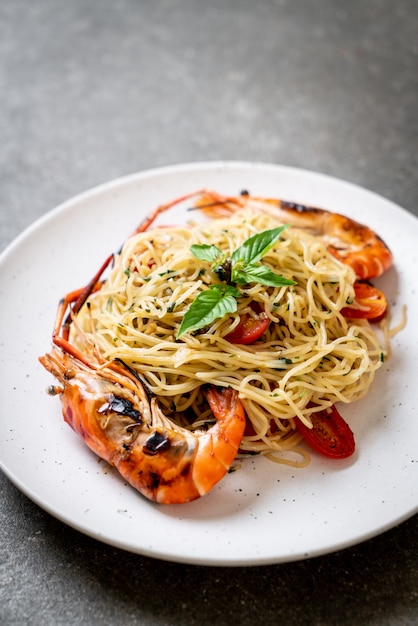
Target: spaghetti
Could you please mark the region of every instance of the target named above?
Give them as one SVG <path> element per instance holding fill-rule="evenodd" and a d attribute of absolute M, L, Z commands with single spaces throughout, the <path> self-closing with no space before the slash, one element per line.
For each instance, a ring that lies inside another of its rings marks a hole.
<path fill-rule="evenodd" d="M 100 289 L 93 293 L 77 315 L 71 328 L 71 341 L 92 352 L 108 362 L 118 358 L 131 367 L 156 397 L 169 418 L 192 430 L 204 427 L 213 421 L 212 414 L 204 400 L 202 385 L 208 384 L 236 389 L 246 411 L 248 426 L 240 447 L 242 453 L 262 453 L 282 462 L 303 465 L 309 461 L 306 453 L 297 447 L 302 438 L 295 428 L 294 416 L 309 426 L 311 413 L 323 410 L 337 402 L 352 403 L 366 394 L 387 351 L 366 319 L 347 319 L 340 311 L 354 300 L 355 272 L 331 255 L 318 237 L 292 228 L 285 230 L 277 244 L 263 257 L 263 264 L 297 284 L 290 286 L 270 287 L 257 283 L 241 285 L 237 311 L 217 319 L 208 326 L 177 338 L 177 333 L 185 313 L 200 293 L 218 280 L 208 264 L 194 257 L 190 250 L 191 245 L 214 244 L 228 256 L 250 236 L 282 224 L 272 216 L 244 208 L 228 218 L 220 218 L 195 226 L 157 228 L 131 236 L 115 258 L 114 267 Z M 233 344 L 225 338 L 238 326 L 243 315 L 258 316 L 261 309 L 271 322 L 261 339 L 249 345 Z M 302 461 L 295 461 L 288 452 L 302 453 Z"/>

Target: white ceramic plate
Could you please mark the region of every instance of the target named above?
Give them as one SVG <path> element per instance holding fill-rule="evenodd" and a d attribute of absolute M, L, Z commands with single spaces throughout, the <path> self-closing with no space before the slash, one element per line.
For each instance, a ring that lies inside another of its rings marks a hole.
<path fill-rule="evenodd" d="M 59 398 L 50 398 L 44 391 L 52 381 L 36 359 L 50 348 L 50 334 L 59 297 L 87 282 L 107 255 L 118 248 L 125 238 L 155 206 L 203 186 L 233 195 L 246 188 L 255 194 L 279 197 L 342 212 L 371 226 L 388 242 L 397 262 L 377 283 L 389 295 L 394 323 L 400 321 L 402 305 L 406 304 L 412 317 L 418 309 L 417 278 L 418 220 L 404 210 L 365 189 L 319 174 L 274 165 L 218 162 L 169 167 L 137 174 L 106 184 L 73 199 L 43 217 L 13 242 L 0 258 L 0 372 L 1 388 L 0 456 L 3 472 L 30 498 L 54 516 L 82 532 L 104 542 L 140 554 L 181 562 L 215 565 L 252 565 L 291 561 L 331 552 L 354 544 L 378 534 L 413 515 L 418 509 L 418 391 L 416 380 L 418 346 L 418 325 L 412 320 L 393 340 L 393 357 L 379 371 L 372 389 L 365 400 L 344 408 L 344 415 L 355 433 L 358 448 L 354 458 L 346 461 L 333 461 L 313 455 L 311 464 L 305 469 L 292 469 L 257 458 L 243 462 L 241 470 L 227 476 L 208 496 L 186 505 L 158 506 L 144 499 L 103 463 L 98 460 L 62 420 Z M 169 222 L 184 221 L 185 215 L 176 211 Z"/>

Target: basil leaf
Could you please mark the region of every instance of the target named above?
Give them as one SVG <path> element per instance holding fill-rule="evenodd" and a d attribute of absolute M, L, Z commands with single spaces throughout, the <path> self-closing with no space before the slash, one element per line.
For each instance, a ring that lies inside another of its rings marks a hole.
<path fill-rule="evenodd" d="M 277 274 L 264 265 L 249 264 L 243 269 L 235 273 L 232 271 L 232 280 L 239 284 L 253 283 L 256 282 L 268 286 L 277 287 L 295 285 L 295 281 L 285 278 L 281 275 Z"/>
<path fill-rule="evenodd" d="M 223 284 L 215 284 L 208 289 L 199 293 L 184 316 L 177 334 L 177 338 L 181 337 L 185 332 L 202 328 L 210 324 L 215 320 L 224 316 L 229 313 L 234 313 L 237 309 L 237 305 L 236 298 L 240 296 L 240 292 L 234 286 Z"/>
<path fill-rule="evenodd" d="M 201 260 L 210 262 L 214 262 L 221 257 L 222 257 L 223 253 L 217 246 L 213 245 L 204 244 L 200 245 L 194 243 L 190 248 L 190 250 L 195 257 Z"/>
<path fill-rule="evenodd" d="M 232 253 L 231 259 L 232 267 L 236 264 L 243 267 L 248 264 L 258 262 L 276 243 L 284 229 L 290 226 L 287 224 L 280 227 L 258 233 L 248 239 L 238 248 Z"/>

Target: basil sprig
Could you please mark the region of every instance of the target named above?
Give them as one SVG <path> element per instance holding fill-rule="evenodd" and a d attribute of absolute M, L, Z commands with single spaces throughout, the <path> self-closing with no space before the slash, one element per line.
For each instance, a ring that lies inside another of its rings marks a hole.
<path fill-rule="evenodd" d="M 284 225 L 277 228 L 267 230 L 252 236 L 233 252 L 230 258 L 217 246 L 205 244 L 191 246 L 190 250 L 195 257 L 212 264 L 212 269 L 221 282 L 209 286 L 207 290 L 200 292 L 188 309 L 184 316 L 177 335 L 177 339 L 186 332 L 199 329 L 211 324 L 213 321 L 237 310 L 237 298 L 242 295 L 235 285 L 244 285 L 250 283 L 259 283 L 267 286 L 278 287 L 294 285 L 295 281 L 287 279 L 271 270 L 266 266 L 259 263 L 262 258 L 275 245 L 284 229 L 290 225 Z"/>

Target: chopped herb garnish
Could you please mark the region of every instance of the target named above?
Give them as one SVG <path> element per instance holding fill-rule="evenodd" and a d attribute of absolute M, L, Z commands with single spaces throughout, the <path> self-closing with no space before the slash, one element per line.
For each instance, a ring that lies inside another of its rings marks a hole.
<path fill-rule="evenodd" d="M 273 368 L 277 371 L 281 371 L 285 369 L 288 369 L 284 366 L 293 364 L 293 360 L 289 358 L 284 357 L 282 358 L 277 359 L 277 366 Z"/>
<path fill-rule="evenodd" d="M 162 277 L 166 275 L 174 273 L 175 270 L 174 270 L 169 269 L 161 273 L 159 273 L 159 276 Z"/>

